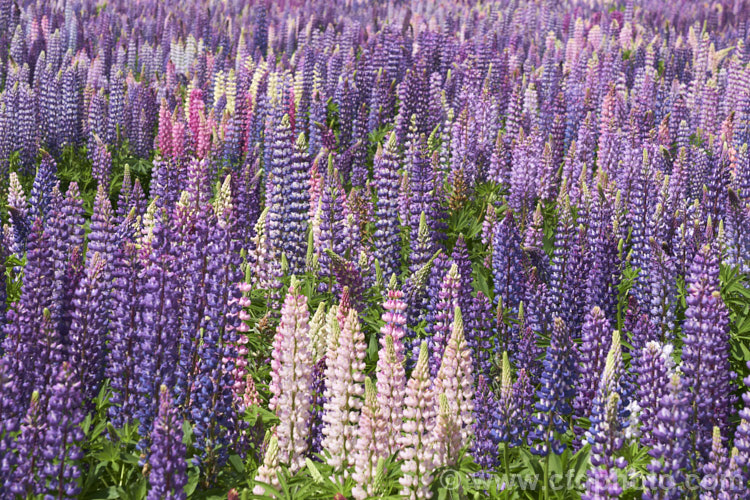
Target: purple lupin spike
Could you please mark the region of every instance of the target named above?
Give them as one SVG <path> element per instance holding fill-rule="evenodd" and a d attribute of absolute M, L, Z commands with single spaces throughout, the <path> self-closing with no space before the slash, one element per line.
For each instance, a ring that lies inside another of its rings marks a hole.
<path fill-rule="evenodd" d="M 75 498 L 81 491 L 79 480 L 81 473 L 80 462 L 84 455 L 81 447 L 85 436 L 80 424 L 84 421 L 83 398 L 77 376 L 66 361 L 60 368 L 53 385 L 48 387 L 47 426 L 44 439 L 42 475 L 45 479 L 47 494 L 53 498 Z"/>
<path fill-rule="evenodd" d="M 564 419 L 572 413 L 571 400 L 574 394 L 574 387 L 576 376 L 576 354 L 567 328 L 561 318 L 555 318 L 552 335 L 551 342 L 544 360 L 544 367 L 541 378 L 541 388 L 536 392 L 539 399 L 536 405 L 536 413 L 532 420 L 535 428 L 529 437 L 536 443 L 531 449 L 532 453 L 542 456 L 546 456 L 551 452 L 555 454 L 562 454 L 565 446 L 560 440 L 560 435 L 564 434 L 567 427 Z"/>
<path fill-rule="evenodd" d="M 495 226 L 492 245 L 493 252 L 492 263 L 496 301 L 498 297 L 502 297 L 503 306 L 510 311 L 517 310 L 523 289 L 523 269 L 522 264 L 523 260 L 520 236 L 515 226 L 511 212 L 507 211 L 505 215 Z"/>
<path fill-rule="evenodd" d="M 373 236 L 375 247 L 375 255 L 379 262 L 384 276 L 389 276 L 400 272 L 401 240 L 398 216 L 398 202 L 400 178 L 398 172 L 400 165 L 395 132 L 392 132 L 384 148 L 378 150 L 375 156 L 373 171 L 374 171 L 374 182 L 377 193 L 375 232 Z"/>
<path fill-rule="evenodd" d="M 165 498 L 176 500 L 186 499 L 184 488 L 188 481 L 186 455 L 186 447 L 183 443 L 182 422 L 178 415 L 177 409 L 173 405 L 169 391 L 166 386 L 162 385 L 159 392 L 159 407 L 151 435 L 151 452 L 149 460 L 150 470 L 148 478 L 150 486 L 147 496 L 147 500 L 157 500 Z"/>
<path fill-rule="evenodd" d="M 732 403 L 731 388 L 731 374 L 729 366 L 729 322 L 728 311 L 721 298 L 719 290 L 719 263 L 716 255 L 709 245 L 704 245 L 694 257 L 686 283 L 688 295 L 686 299 L 687 303 L 686 318 L 683 326 L 684 344 L 682 355 L 682 369 L 686 386 L 691 388 L 691 429 L 695 434 L 694 463 L 701 463 L 702 457 L 706 458 L 710 450 L 712 429 L 714 425 L 728 432 L 728 420 Z"/>
<path fill-rule="evenodd" d="M 649 473 L 645 479 L 643 498 L 649 500 L 668 500 L 684 498 L 685 492 L 684 485 L 685 475 L 689 470 L 689 461 L 691 444 L 689 427 L 690 413 L 690 396 L 686 386 L 680 376 L 675 374 L 671 376 L 666 393 L 659 401 L 654 434 L 654 444 L 649 453 L 653 459 L 647 467 Z"/>
<path fill-rule="evenodd" d="M 586 316 L 583 324 L 581 336 L 582 343 L 579 349 L 579 375 L 576 386 L 576 395 L 573 405 L 576 418 L 580 419 L 589 417 L 601 374 L 604 368 L 609 346 L 610 329 L 608 321 L 599 307 L 594 307 Z M 576 426 L 575 431 L 578 437 L 582 436 L 583 430 Z"/>

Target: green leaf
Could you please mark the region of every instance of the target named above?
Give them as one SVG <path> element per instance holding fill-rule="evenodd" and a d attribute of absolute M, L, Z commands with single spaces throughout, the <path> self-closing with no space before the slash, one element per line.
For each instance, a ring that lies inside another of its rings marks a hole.
<path fill-rule="evenodd" d="M 119 460 L 120 456 L 120 452 L 119 448 L 109 441 L 104 441 L 102 446 L 102 450 L 94 454 L 94 457 L 98 460 L 102 462 L 115 462 Z"/>
<path fill-rule="evenodd" d="M 229 456 L 228 460 L 229 462 L 235 470 L 239 473 L 243 473 L 245 469 L 244 464 L 242 460 L 239 455 L 234 454 Z"/>
<path fill-rule="evenodd" d="M 195 467 L 190 467 L 188 471 L 188 481 L 184 489 L 186 496 L 190 497 L 195 491 L 197 487 L 200 478 L 200 474 L 199 470 Z"/>
<path fill-rule="evenodd" d="M 574 483 L 580 483 L 588 471 L 591 449 L 589 445 L 585 446 L 576 453 L 572 459 L 572 463 L 574 472 Z"/>

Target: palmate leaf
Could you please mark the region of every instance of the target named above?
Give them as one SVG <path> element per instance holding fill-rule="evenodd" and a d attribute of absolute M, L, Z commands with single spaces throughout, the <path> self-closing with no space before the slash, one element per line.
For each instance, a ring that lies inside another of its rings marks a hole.
<path fill-rule="evenodd" d="M 725 265 L 721 265 L 720 273 L 721 291 L 721 297 L 729 311 L 730 321 L 730 367 L 739 375 L 734 381 L 741 386 L 741 380 L 750 374 L 747 364 L 750 359 L 750 309 L 750 285 L 747 275 L 740 272 L 738 268 Z"/>
<path fill-rule="evenodd" d="M 340 483 L 336 482 L 332 468 L 324 463 L 317 463 L 308 459 L 305 466 L 292 477 L 285 466 L 281 466 L 277 476 L 280 484 L 278 490 L 267 484 L 252 480 L 249 488 L 241 493 L 240 498 L 245 499 L 266 499 L 270 498 L 294 500 L 298 499 L 303 500 L 332 499 L 338 492 L 346 498 L 351 498 L 351 491 L 353 484 L 350 478 Z M 264 489 L 264 494 L 256 495 L 252 491 L 257 484 Z"/>

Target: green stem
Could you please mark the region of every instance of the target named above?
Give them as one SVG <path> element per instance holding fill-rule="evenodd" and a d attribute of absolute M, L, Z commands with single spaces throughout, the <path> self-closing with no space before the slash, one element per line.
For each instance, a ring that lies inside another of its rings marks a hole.
<path fill-rule="evenodd" d="M 504 461 L 505 471 L 506 493 L 506 498 L 508 498 L 509 492 L 510 481 L 509 470 L 509 465 L 508 450 L 509 446 L 508 442 L 504 442 Z"/>
<path fill-rule="evenodd" d="M 549 499 L 549 460 L 551 449 L 545 457 L 544 468 L 544 479 L 543 477 L 544 482 L 543 489 L 544 493 L 543 498 L 547 500 Z"/>

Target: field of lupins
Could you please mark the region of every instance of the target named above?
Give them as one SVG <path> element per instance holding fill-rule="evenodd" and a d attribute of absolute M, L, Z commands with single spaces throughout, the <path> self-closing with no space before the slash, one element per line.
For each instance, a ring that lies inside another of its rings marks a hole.
<path fill-rule="evenodd" d="M 0 251 L 5 273 L 0 312 L 0 498 L 247 499 L 485 498 L 574 499 L 750 499 L 750 115 L 750 2 L 743 0 L 480 0 L 474 1 L 0 0 L 0 190 L 3 230 Z"/>

